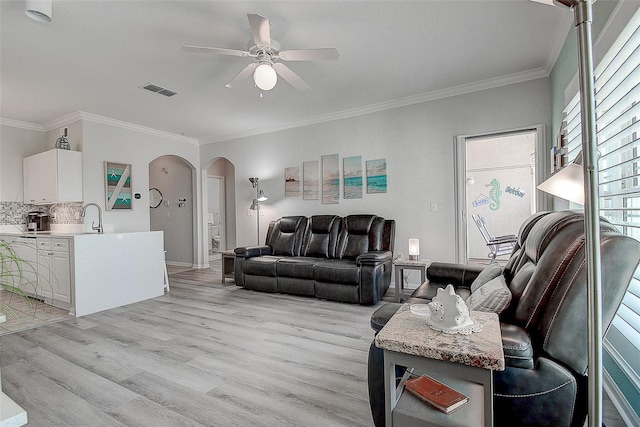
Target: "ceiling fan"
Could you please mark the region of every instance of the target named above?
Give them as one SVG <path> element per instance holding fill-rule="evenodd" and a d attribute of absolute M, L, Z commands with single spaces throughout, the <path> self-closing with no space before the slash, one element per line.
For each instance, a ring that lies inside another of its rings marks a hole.
<path fill-rule="evenodd" d="M 182 49 L 188 52 L 208 53 L 212 54 L 253 58 L 255 61 L 248 65 L 225 85 L 230 88 L 235 86 L 253 73 L 254 82 L 259 89 L 267 91 L 275 87 L 278 75 L 298 90 L 303 91 L 308 89 L 309 85 L 288 67 L 278 60 L 291 61 L 339 60 L 339 52 L 334 48 L 280 50 L 280 44 L 270 37 L 270 25 L 267 18 L 257 14 L 247 14 L 254 40 L 249 41 L 247 51 L 221 48 L 193 46 L 184 45 Z"/>

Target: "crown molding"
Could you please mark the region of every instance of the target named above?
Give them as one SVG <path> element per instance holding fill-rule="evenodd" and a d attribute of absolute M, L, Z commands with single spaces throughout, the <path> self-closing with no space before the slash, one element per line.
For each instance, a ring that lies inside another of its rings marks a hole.
<path fill-rule="evenodd" d="M 65 126 L 80 120 L 112 126 L 124 129 L 143 133 L 154 136 L 191 144 L 199 145 L 199 140 L 192 138 L 139 125 L 86 112 L 75 112 L 45 124 L 44 127 L 47 131 Z"/>
<path fill-rule="evenodd" d="M 10 119 L 0 117 L 0 125 L 18 128 L 28 130 L 41 132 L 45 132 L 45 128 L 41 125 L 28 122 L 26 122 Z"/>
<path fill-rule="evenodd" d="M 524 72 L 457 86 L 445 89 L 429 92 L 366 106 L 313 117 L 298 121 L 276 126 L 253 129 L 248 131 L 225 135 L 203 141 L 200 145 L 206 145 L 248 137 L 333 121 L 350 118 L 393 109 L 437 100 L 495 88 L 547 77 L 550 73 L 544 67 Z"/>
<path fill-rule="evenodd" d="M 46 123 L 43 126 L 46 132 L 67 126 L 78 121 L 82 120 L 81 112 L 75 112 L 64 116 Z"/>

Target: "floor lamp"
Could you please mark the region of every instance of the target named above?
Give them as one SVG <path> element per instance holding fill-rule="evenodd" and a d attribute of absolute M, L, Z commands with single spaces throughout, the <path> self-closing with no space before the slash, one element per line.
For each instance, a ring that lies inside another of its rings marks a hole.
<path fill-rule="evenodd" d="M 255 177 L 252 177 L 248 179 L 251 182 L 252 186 L 256 191 L 256 196 L 253 200 L 250 209 L 256 211 L 257 225 L 257 245 L 260 245 L 260 223 L 259 225 L 260 219 L 260 202 L 265 202 L 268 198 L 263 191 L 259 189 L 259 178 Z"/>
<path fill-rule="evenodd" d="M 592 0 L 556 0 L 556 2 L 572 8 L 574 13 L 574 20 L 578 41 L 578 59 L 581 113 L 582 149 L 582 166 L 585 222 L 585 259 L 587 268 L 588 322 L 588 427 L 602 427 L 602 348 L 601 259 L 599 231 L 597 144 L 596 137 L 594 79 L 591 25 L 592 21 Z"/>

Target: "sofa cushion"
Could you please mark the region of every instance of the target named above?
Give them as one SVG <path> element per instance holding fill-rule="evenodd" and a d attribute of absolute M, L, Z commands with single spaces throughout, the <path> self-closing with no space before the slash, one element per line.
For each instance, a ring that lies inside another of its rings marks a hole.
<path fill-rule="evenodd" d="M 474 292 L 480 287 L 491 280 L 499 276 L 503 273 L 503 268 L 497 263 L 491 263 L 490 265 L 484 268 L 476 278 L 471 285 L 471 292 Z"/>
<path fill-rule="evenodd" d="M 335 258 L 335 253 L 340 224 L 340 217 L 333 215 L 316 215 L 309 218 L 307 229 L 305 233 L 303 244 L 303 255 L 308 257 Z"/>
<path fill-rule="evenodd" d="M 470 311 L 476 311 L 493 312 L 499 314 L 503 312 L 508 307 L 511 300 L 511 293 L 505 282 L 505 277 L 501 275 L 491 280 L 479 287 L 467 298 L 466 302 Z"/>
<path fill-rule="evenodd" d="M 347 260 L 328 260 L 324 261 L 320 261 L 315 265 L 313 274 L 315 282 L 338 283 L 353 286 L 358 286 L 360 283 L 360 268 L 356 265 L 355 261 Z"/>
<path fill-rule="evenodd" d="M 339 238 L 337 251 L 336 255 L 340 258 L 349 259 L 354 259 L 361 254 L 371 251 L 382 250 L 382 238 L 384 231 L 384 219 L 373 215 L 349 215 L 343 219 Z"/>
<path fill-rule="evenodd" d="M 262 256 L 248 259 L 243 261 L 242 266 L 243 273 L 246 275 L 253 275 L 273 277 L 277 277 L 276 270 L 276 263 L 283 257 L 269 256 Z"/>
<path fill-rule="evenodd" d="M 304 279 L 313 279 L 313 271 L 315 264 L 322 260 L 320 258 L 306 257 L 286 257 L 279 260 L 276 265 L 276 272 L 279 277 L 290 277 Z"/>
<path fill-rule="evenodd" d="M 268 238 L 268 243 L 272 248 L 272 254 L 282 256 L 298 256 L 307 222 L 306 217 L 298 216 L 290 216 L 279 219 L 274 227 L 270 231 Z"/>

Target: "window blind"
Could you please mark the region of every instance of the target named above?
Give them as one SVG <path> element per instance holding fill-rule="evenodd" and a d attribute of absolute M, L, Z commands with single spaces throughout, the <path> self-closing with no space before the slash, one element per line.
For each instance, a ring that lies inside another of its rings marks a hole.
<path fill-rule="evenodd" d="M 596 134 L 599 156 L 599 203 L 600 215 L 605 217 L 623 233 L 640 240 L 640 12 L 637 12 L 620 36 L 595 70 Z M 611 349 L 620 366 L 639 389 L 640 386 L 640 271 L 638 267 L 605 339 L 605 345 Z M 579 93 L 568 104 L 564 111 L 563 130 L 563 148 L 568 161 L 573 161 L 581 150 L 581 129 Z"/>

